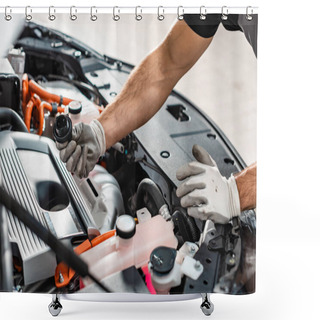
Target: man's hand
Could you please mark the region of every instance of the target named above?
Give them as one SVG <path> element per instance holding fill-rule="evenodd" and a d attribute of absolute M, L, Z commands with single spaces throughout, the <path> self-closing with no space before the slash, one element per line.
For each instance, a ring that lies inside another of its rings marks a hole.
<path fill-rule="evenodd" d="M 177 188 L 176 195 L 181 198 L 181 205 L 187 209 L 189 215 L 202 220 L 210 219 L 216 223 L 226 224 L 232 218 L 240 215 L 240 200 L 236 182 L 233 176 L 227 179 L 221 175 L 214 161 L 205 149 L 198 145 L 194 145 L 192 151 L 194 156 L 197 161 L 192 162 L 179 168 L 176 174 L 178 180 L 184 180 L 182 184 Z"/>
<path fill-rule="evenodd" d="M 57 149 L 60 150 L 60 157 L 62 161 L 66 163 L 66 166 L 69 171 L 76 174 L 80 178 L 87 177 L 89 173 L 95 166 L 100 156 L 104 154 L 106 149 L 105 134 L 102 126 L 98 120 L 94 120 L 89 124 L 79 123 L 74 126 L 72 130 L 72 140 L 63 144 L 56 142 Z"/>

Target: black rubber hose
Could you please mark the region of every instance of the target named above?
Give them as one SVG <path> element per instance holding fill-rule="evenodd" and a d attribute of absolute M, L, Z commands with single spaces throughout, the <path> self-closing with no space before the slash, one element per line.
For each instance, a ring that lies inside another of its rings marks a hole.
<path fill-rule="evenodd" d="M 51 248 L 58 257 L 74 270 L 81 276 L 84 277 L 88 276 L 90 278 L 101 288 L 106 292 L 110 292 L 107 288 L 96 279 L 89 271 L 87 264 L 78 256 L 71 250 L 67 247 L 48 230 L 41 224 L 23 207 L 13 198 L 10 196 L 4 188 L 0 186 L 0 203 L 4 205 L 8 210 L 22 222 L 45 243 Z"/>
<path fill-rule="evenodd" d="M 49 74 L 47 77 L 48 79 L 59 80 L 67 82 L 72 84 L 89 92 L 94 94 L 97 97 L 101 99 L 101 95 L 97 88 L 86 83 L 80 81 L 69 79 L 69 78 L 57 75 L 53 75 Z"/>
<path fill-rule="evenodd" d="M 9 108 L 4 107 L 0 107 L 0 121 L 1 125 L 6 124 L 11 125 L 13 131 L 17 131 L 24 132 L 28 133 L 28 130 L 25 124 L 19 115 L 13 110 Z"/>
<path fill-rule="evenodd" d="M 140 209 L 146 206 L 150 212 L 152 216 L 154 216 L 158 214 L 161 207 L 166 204 L 166 203 L 160 190 L 158 186 L 151 179 L 147 178 L 144 178 L 139 184 L 136 194 L 136 209 Z"/>
<path fill-rule="evenodd" d="M 196 224 L 195 219 L 187 214 L 186 217 L 187 222 L 190 229 L 190 230 L 192 237 L 192 241 L 195 242 L 199 240 L 201 232 L 200 231 Z"/>
<path fill-rule="evenodd" d="M 188 241 L 195 242 L 199 240 L 200 236 L 200 231 L 196 224 L 195 219 L 191 217 L 188 215 L 186 210 L 182 208 L 177 208 L 172 216 L 174 221 L 178 228 L 184 241 Z"/>

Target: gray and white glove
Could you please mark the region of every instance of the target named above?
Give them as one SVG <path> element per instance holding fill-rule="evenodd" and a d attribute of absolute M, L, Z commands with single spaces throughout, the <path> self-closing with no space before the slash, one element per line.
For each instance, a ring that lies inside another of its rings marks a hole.
<path fill-rule="evenodd" d="M 72 139 L 70 142 L 60 143 L 56 142 L 57 149 L 60 150 L 60 157 L 62 161 L 66 163 L 67 170 L 75 174 L 80 178 L 87 177 L 96 164 L 100 156 L 104 155 L 106 148 L 105 135 L 104 130 L 101 124 L 98 120 L 95 119 L 89 123 L 91 124 L 79 123 L 73 126 L 72 131 Z"/>
<path fill-rule="evenodd" d="M 191 162 L 181 167 L 177 170 L 176 175 L 178 180 L 184 180 L 182 184 L 177 188 L 176 193 L 178 197 L 181 197 L 181 205 L 187 209 L 189 215 L 202 220 L 210 219 L 216 223 L 225 224 L 232 218 L 240 215 L 240 200 L 235 178 L 232 176 L 228 179 L 222 176 L 215 162 L 204 148 L 198 145 L 194 145 L 192 151 L 194 156 L 197 161 Z"/>

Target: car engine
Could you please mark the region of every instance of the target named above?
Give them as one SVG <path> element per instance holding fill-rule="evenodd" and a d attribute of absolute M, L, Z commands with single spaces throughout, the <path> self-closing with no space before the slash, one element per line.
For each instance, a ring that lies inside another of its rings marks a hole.
<path fill-rule="evenodd" d="M 6 58 L 0 61 L 0 185 L 32 215 L 38 222 L 87 263 L 91 273 L 112 292 L 132 292 L 158 294 L 217 292 L 240 294 L 253 292 L 255 288 L 255 255 L 256 219 L 254 210 L 242 212 L 240 218 L 234 218 L 226 225 L 215 224 L 211 221 L 201 221 L 188 216 L 175 193 L 177 187 L 176 170 L 184 164 L 193 160 L 191 151 L 194 144 L 200 144 L 213 156 L 222 175 L 226 177 L 245 168 L 245 163 L 220 128 L 198 108 L 176 91 L 172 92 L 160 110 L 152 119 L 107 150 L 87 179 L 80 179 L 68 172 L 54 143 L 53 130 L 58 115 L 66 115 L 74 124 L 81 121 L 87 123 L 96 118 L 117 96 L 134 66 L 99 53 L 72 37 L 29 21 Z M 81 276 L 60 259 L 58 254 L 8 210 L 0 204 L 1 225 L 1 234 L 8 234 L 11 252 L 9 271 L 4 256 L 0 260 L 2 271 L 0 285 L 3 289 L 5 275 L 12 277 L 12 290 L 20 292 L 70 293 L 79 292 L 100 292 L 101 288 L 91 279 Z"/>

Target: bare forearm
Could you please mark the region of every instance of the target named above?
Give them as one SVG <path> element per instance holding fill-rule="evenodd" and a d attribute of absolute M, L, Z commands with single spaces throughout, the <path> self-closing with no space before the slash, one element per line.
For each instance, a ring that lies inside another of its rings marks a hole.
<path fill-rule="evenodd" d="M 235 179 L 236 181 L 239 194 L 241 211 L 255 208 L 256 206 L 256 170 L 257 166 L 256 163 L 254 163 L 239 173 L 235 175 Z"/>
<path fill-rule="evenodd" d="M 99 119 L 103 126 L 105 131 L 107 149 L 111 146 L 125 136 L 145 123 L 158 111 L 165 101 L 179 79 L 178 74 L 174 73 L 167 69 L 167 65 L 161 60 L 166 58 L 160 56 L 159 51 L 155 51 L 145 58 L 137 68 L 133 71 L 121 92 L 113 103 L 109 105 L 101 115 Z"/>
<path fill-rule="evenodd" d="M 144 124 L 159 110 L 178 81 L 194 64 L 206 49 L 213 38 L 203 38 L 194 33 L 184 21 L 178 21 L 173 27 L 161 45 L 146 57 L 133 71 L 124 87 L 114 102 L 107 107 L 98 119 L 104 128 L 106 141 L 106 147 L 108 148 L 131 132 Z"/>

